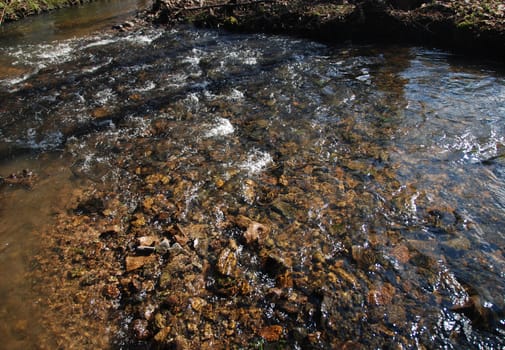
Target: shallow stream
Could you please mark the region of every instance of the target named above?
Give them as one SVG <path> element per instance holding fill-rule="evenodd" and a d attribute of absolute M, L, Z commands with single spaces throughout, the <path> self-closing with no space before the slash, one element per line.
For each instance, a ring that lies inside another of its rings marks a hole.
<path fill-rule="evenodd" d="M 189 344 L 201 345 L 227 337 L 241 347 L 259 347 L 265 339 L 288 348 L 329 348 L 352 344 L 366 348 L 457 348 L 500 349 L 505 343 L 505 74 L 501 67 L 463 59 L 444 52 L 416 47 L 338 46 L 279 36 L 241 35 L 183 27 L 170 30 L 149 27 L 120 32 L 59 34 L 49 41 L 0 38 L 0 72 L 0 176 L 10 180 L 0 185 L 0 336 L 13 348 L 25 348 L 49 337 L 76 338 L 82 346 L 90 335 L 72 333 L 63 327 L 48 329 L 43 300 L 59 295 L 50 287 L 32 289 L 33 255 L 49 260 L 54 252 L 45 246 L 55 215 L 86 216 L 120 224 L 124 242 L 143 236 L 169 237 L 170 227 L 186 227 L 188 240 L 174 240 L 196 254 L 205 284 L 200 292 L 196 286 L 179 299 L 187 297 L 193 308 L 184 328 L 170 327 Z M 173 260 L 174 252 L 160 257 L 151 275 L 139 273 L 141 281 L 151 280 L 156 287 L 140 289 L 141 298 L 122 288 L 111 312 L 119 330 L 103 330 L 111 347 L 149 346 L 165 327 L 147 317 L 139 321 L 140 309 L 151 309 L 168 323 L 173 315 L 185 319 L 184 307 L 171 310 L 159 289 L 178 285 L 165 279 L 164 268 Z M 229 334 L 231 315 L 204 316 L 193 303 L 197 298 L 208 304 L 257 312 L 257 328 L 238 317 Z M 111 198 L 124 205 L 123 218 L 114 218 L 114 205 L 77 205 L 66 211 L 77 187 L 106 202 Z M 267 235 L 253 244 L 241 232 L 238 216 L 262 224 Z M 117 243 L 108 243 L 122 260 L 129 247 L 117 248 Z M 68 311 L 49 313 L 57 326 Z M 30 178 L 28 183 L 14 184 L 12 175 Z M 233 256 L 230 269 L 222 269 L 221 260 Z M 266 334 L 278 325 L 283 329 L 278 337 Z M 141 335 L 136 325 L 145 322 L 148 332 Z M 231 291 L 224 277 L 242 287 Z M 154 202 L 170 214 L 153 210 Z M 66 267 L 60 272 L 63 279 L 68 277 Z M 78 225 L 72 235 L 86 230 Z M 132 273 L 122 271 L 119 280 Z M 81 281 L 76 288 L 89 286 Z"/>

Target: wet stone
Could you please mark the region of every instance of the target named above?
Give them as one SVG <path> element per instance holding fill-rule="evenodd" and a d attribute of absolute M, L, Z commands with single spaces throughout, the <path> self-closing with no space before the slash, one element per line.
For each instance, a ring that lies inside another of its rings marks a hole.
<path fill-rule="evenodd" d="M 132 324 L 132 331 L 134 335 L 135 338 L 139 340 L 144 340 L 148 339 L 151 335 L 150 331 L 148 329 L 148 322 L 147 320 L 139 319 L 135 319 Z"/>
<path fill-rule="evenodd" d="M 246 231 L 243 236 L 247 244 L 249 245 L 256 242 L 260 244 L 267 238 L 270 231 L 270 228 L 267 226 L 257 222 L 251 222 L 248 226 Z"/>
<path fill-rule="evenodd" d="M 170 336 L 171 328 L 170 326 L 166 326 L 168 327 L 163 327 L 159 332 L 155 334 L 154 339 L 157 343 L 165 343 L 167 342 L 167 338 Z"/>
<path fill-rule="evenodd" d="M 129 272 L 140 268 L 147 264 L 150 264 L 156 261 L 156 256 L 127 256 L 125 262 L 125 266 L 126 272 Z"/>
<path fill-rule="evenodd" d="M 109 284 L 105 286 L 103 290 L 103 295 L 109 298 L 114 299 L 119 298 L 121 294 L 121 292 L 117 284 Z"/>
<path fill-rule="evenodd" d="M 371 289 L 368 293 L 367 299 L 369 304 L 374 305 L 386 305 L 391 303 L 395 295 L 395 287 L 388 283 L 384 283 L 384 284 L 375 288 Z"/>
<path fill-rule="evenodd" d="M 262 328 L 259 332 L 259 335 L 267 341 L 272 342 L 277 341 L 281 338 L 283 331 L 283 327 L 279 325 L 274 325 L 266 327 Z"/>
<path fill-rule="evenodd" d="M 216 267 L 218 272 L 223 275 L 232 277 L 237 276 L 237 260 L 235 252 L 228 248 L 224 248 L 220 253 L 217 260 Z"/>

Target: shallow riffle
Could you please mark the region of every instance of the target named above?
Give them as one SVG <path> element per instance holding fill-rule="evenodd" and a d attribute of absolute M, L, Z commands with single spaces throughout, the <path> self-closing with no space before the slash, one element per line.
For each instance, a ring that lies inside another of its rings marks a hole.
<path fill-rule="evenodd" d="M 50 227 L 37 232 L 28 273 L 39 311 L 37 341 L 48 346 L 134 348 L 168 346 L 183 348 L 265 347 L 298 348 L 499 348 L 504 345 L 505 303 L 503 232 L 505 198 L 504 73 L 440 52 L 417 47 L 335 46 L 277 36 L 232 34 L 182 27 L 170 30 L 143 27 L 126 33 L 103 34 L 41 45 L 34 61 L 20 62 L 31 73 L 1 81 L 0 152 L 9 171 L 19 157 L 31 157 L 41 175 L 31 188 L 3 182 L 1 200 L 16 192 L 29 197 L 52 179 L 61 183 L 60 203 L 65 204 Z M 12 332 L 29 342 L 29 329 L 21 322 Z M 54 177 L 53 155 L 57 154 L 62 176 Z M 0 237 L 6 244 L 17 239 L 7 235 Z M 3 53 L 16 56 L 23 46 Z"/>

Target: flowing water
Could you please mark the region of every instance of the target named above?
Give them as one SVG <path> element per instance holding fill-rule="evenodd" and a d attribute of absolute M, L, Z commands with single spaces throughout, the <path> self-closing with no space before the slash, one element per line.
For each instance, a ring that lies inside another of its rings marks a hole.
<path fill-rule="evenodd" d="M 34 315 L 45 314 L 42 300 L 52 299 L 50 286 L 34 295 L 31 287 L 32 254 L 44 255 L 43 243 L 55 217 L 70 200 L 72 189 L 81 187 L 125 204 L 124 216 L 117 219 L 128 236 L 167 235 L 167 227 L 204 227 L 205 234 L 189 238 L 200 262 L 217 267 L 201 270 L 205 281 L 203 291 L 193 288 L 192 297 L 223 308 L 257 310 L 259 329 L 281 324 L 283 331 L 277 346 L 292 348 L 325 348 L 360 344 L 366 348 L 459 348 L 500 349 L 505 345 L 505 73 L 497 67 L 463 60 L 443 52 L 415 47 L 335 46 L 279 36 L 240 35 L 182 27 L 169 30 L 145 27 L 124 33 L 117 32 L 57 34 L 49 41 L 2 38 L 0 81 L 0 176 L 37 174 L 31 187 L 6 182 L 1 186 L 0 277 L 2 336 L 13 349 L 35 343 L 43 337 L 75 338 L 72 327 L 48 330 Z M 108 342 L 114 347 L 148 346 L 162 326 L 145 316 L 151 335 L 139 334 L 134 325 L 141 310 L 152 308 L 167 322 L 174 313 L 186 322 L 184 334 L 175 324 L 170 327 L 194 346 L 225 336 L 243 337 L 254 347 L 254 333 L 265 335 L 242 320 L 234 323 L 230 334 L 222 321 L 231 314 L 194 319 L 199 310 L 193 303 L 192 318 L 165 305 L 159 288 L 144 289 L 130 308 L 130 293 L 123 289 L 111 314 L 119 329 Z M 268 235 L 258 248 L 245 240 L 233 220 L 242 215 L 263 224 Z M 174 259 L 173 254 L 160 258 L 152 277 L 140 274 L 136 278 L 168 288 L 163 266 Z M 104 220 L 117 208 L 113 206 L 99 213 L 82 204 L 67 215 L 85 215 Z M 169 202 L 178 209 L 167 217 L 154 210 L 153 198 Z M 222 275 L 251 287 L 252 291 L 230 291 Z M 48 323 L 59 324 L 66 311 L 64 299 Z M 230 247 L 201 248 L 202 242 L 231 240 Z M 223 257 L 234 256 L 229 270 L 219 266 Z M 205 321 L 214 332 L 209 336 Z"/>

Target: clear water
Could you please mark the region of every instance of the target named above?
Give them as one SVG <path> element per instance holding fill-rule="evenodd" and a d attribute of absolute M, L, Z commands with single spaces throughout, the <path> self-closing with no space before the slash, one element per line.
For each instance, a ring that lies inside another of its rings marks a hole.
<path fill-rule="evenodd" d="M 178 220 L 183 224 L 204 222 L 218 230 L 224 211 L 245 210 L 272 223 L 277 252 L 293 261 L 293 268 L 311 280 L 321 279 L 318 320 L 309 317 L 283 320 L 288 327 L 326 333 L 321 348 L 331 345 L 331 337 L 356 340 L 370 347 L 400 345 L 406 348 L 502 348 L 505 343 L 505 250 L 505 74 L 500 69 L 474 62 L 466 62 L 443 52 L 414 47 L 341 47 L 277 36 L 238 35 L 187 28 L 170 29 L 142 28 L 130 33 L 97 33 L 39 43 L 12 42 L 0 48 L 1 59 L 11 63 L 0 76 L 0 176 L 27 167 L 41 174 L 41 183 L 31 190 L 3 185 L 1 194 L 0 269 L 3 302 L 1 316 L 10 326 L 2 328 L 2 337 L 16 341 L 20 336 L 15 321 L 27 318 L 17 304 L 32 297 L 22 276 L 43 230 L 38 228 L 51 218 L 54 199 L 65 195 L 65 190 L 83 178 L 101 187 L 116 188 L 133 208 L 139 203 L 137 167 L 160 168 L 176 162 L 177 173 L 188 182 L 183 211 Z M 262 284 L 250 253 L 245 248 L 238 262 L 251 273 L 250 281 L 262 299 L 270 285 Z M 472 296 L 479 300 L 484 317 L 476 317 L 455 311 L 455 306 L 462 306 Z M 385 284 L 393 285 L 394 301 L 375 293 Z M 375 258 L 370 265 L 360 258 L 362 250 L 373 250 Z M 345 289 L 354 296 L 353 302 L 342 299 Z M 293 347 L 300 346 L 295 337 L 288 340 Z M 265 317 L 279 317 L 265 309 Z M 36 337 L 25 333 L 24 340 Z M 346 268 L 347 276 L 336 265 Z M 322 263 L 314 269 L 315 259 Z"/>

